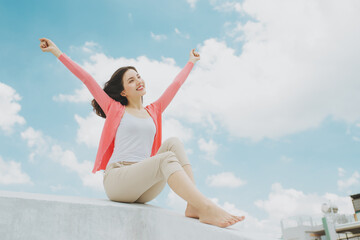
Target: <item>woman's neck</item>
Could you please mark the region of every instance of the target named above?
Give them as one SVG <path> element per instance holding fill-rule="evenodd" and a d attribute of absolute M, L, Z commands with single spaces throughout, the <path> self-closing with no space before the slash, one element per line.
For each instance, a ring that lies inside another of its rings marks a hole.
<path fill-rule="evenodd" d="M 135 110 L 139 110 L 139 111 L 144 109 L 144 106 L 143 108 L 141 97 L 135 100 L 131 99 L 128 99 L 128 103 L 127 107 Z"/>
<path fill-rule="evenodd" d="M 144 108 L 142 104 L 135 105 L 128 103 L 130 104 L 126 105 L 126 108 L 129 108 L 140 111 L 141 110 L 145 109 Z"/>

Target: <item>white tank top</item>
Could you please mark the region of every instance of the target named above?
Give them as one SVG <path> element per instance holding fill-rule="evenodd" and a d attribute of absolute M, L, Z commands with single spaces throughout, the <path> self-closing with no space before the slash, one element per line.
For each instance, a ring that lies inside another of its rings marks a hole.
<path fill-rule="evenodd" d="M 142 118 L 136 117 L 130 114 L 125 111 L 117 130 L 115 140 L 114 146 L 114 150 L 110 159 L 109 160 L 108 165 L 111 163 L 120 161 L 137 162 L 144 160 L 146 158 L 150 157 L 155 134 L 156 130 L 155 123 L 151 117 L 146 118 Z"/>

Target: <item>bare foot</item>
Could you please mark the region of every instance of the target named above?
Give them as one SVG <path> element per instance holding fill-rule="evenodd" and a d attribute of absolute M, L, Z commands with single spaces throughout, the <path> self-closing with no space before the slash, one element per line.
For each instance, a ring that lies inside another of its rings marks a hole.
<path fill-rule="evenodd" d="M 193 206 L 188 203 L 187 206 L 186 210 L 185 211 L 185 216 L 187 217 L 199 219 L 199 217 L 198 210 Z"/>
<path fill-rule="evenodd" d="M 227 212 L 213 203 L 210 203 L 209 208 L 208 206 L 206 210 L 200 211 L 199 212 L 199 221 L 203 223 L 209 224 L 224 228 L 234 224 L 240 221 L 242 221 L 246 218 L 243 216 L 238 216 L 232 215 Z"/>

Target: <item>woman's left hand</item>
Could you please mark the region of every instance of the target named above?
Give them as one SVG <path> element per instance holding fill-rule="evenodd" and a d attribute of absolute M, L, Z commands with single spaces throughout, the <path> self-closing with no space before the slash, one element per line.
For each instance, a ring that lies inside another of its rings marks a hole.
<path fill-rule="evenodd" d="M 195 61 L 196 63 L 199 59 L 200 61 L 200 54 L 196 52 L 195 53 L 195 49 L 192 49 L 190 53 L 190 56 L 189 61 L 193 62 L 195 65 Z"/>

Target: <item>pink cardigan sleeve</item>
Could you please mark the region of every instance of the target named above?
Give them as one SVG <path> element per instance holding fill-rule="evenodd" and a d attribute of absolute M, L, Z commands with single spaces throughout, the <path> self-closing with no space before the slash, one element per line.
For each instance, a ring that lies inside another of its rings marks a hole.
<path fill-rule="evenodd" d="M 83 69 L 76 63 L 69 58 L 65 53 L 62 53 L 59 57 L 58 59 L 77 77 L 83 82 L 102 109 L 104 112 L 106 116 L 108 111 L 108 110 L 113 99 L 107 95 L 107 94 L 99 85 L 89 73 L 88 73 Z"/>
<path fill-rule="evenodd" d="M 194 65 L 194 63 L 190 61 L 188 61 L 184 68 L 178 74 L 170 85 L 164 92 L 160 97 L 160 98 L 156 100 L 153 104 L 157 106 L 161 109 L 161 113 L 163 113 L 166 108 L 172 100 L 177 92 L 188 76 Z"/>

